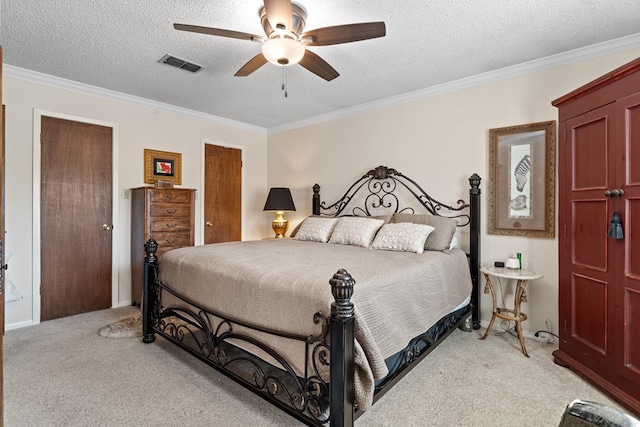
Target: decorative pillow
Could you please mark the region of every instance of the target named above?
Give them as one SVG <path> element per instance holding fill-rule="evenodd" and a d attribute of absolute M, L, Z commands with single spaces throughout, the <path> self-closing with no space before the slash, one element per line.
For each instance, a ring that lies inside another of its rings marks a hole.
<path fill-rule="evenodd" d="M 304 219 L 304 220 L 297 224 L 295 228 L 291 232 L 289 236 L 290 238 L 294 238 L 300 228 L 306 219 L 306 218 Z M 312 215 L 308 217 L 307 218 L 316 217 L 321 217 L 317 215 Z"/>
<path fill-rule="evenodd" d="M 435 228 L 428 225 L 408 223 L 392 223 L 383 225 L 377 234 L 372 244 L 372 249 L 413 252 L 420 254 L 424 251 L 425 242 L 430 234 Z"/>
<path fill-rule="evenodd" d="M 450 245 L 457 226 L 457 220 L 450 218 L 425 214 L 413 214 L 395 213 L 391 219 L 391 223 L 402 223 L 406 222 L 411 223 L 429 225 L 435 228 L 429 235 L 425 243 L 424 249 L 438 251 L 449 252 Z"/>
<path fill-rule="evenodd" d="M 324 218 L 311 216 L 305 219 L 300 226 L 293 238 L 295 240 L 310 241 L 326 243 L 329 239 L 334 228 L 339 219 L 335 218 Z"/>
<path fill-rule="evenodd" d="M 352 245 L 369 248 L 374 238 L 376 233 L 384 223 L 384 220 L 364 217 L 341 217 L 332 232 L 329 243 Z"/>

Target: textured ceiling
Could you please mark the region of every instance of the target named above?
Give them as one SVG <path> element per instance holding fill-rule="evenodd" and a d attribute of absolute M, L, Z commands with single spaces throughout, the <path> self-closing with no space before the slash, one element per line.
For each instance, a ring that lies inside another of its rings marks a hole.
<path fill-rule="evenodd" d="M 346 44 L 310 48 L 333 66 L 342 75 L 331 82 L 325 81 L 298 65 L 287 68 L 288 98 L 281 91 L 282 69 L 268 63 L 248 77 L 234 77 L 234 73 L 261 50 L 259 43 L 177 31 L 171 25 L 178 23 L 208 26 L 262 35 L 258 11 L 262 5 L 262 0 L 112 0 L 108 1 L 66 0 L 1 0 L 0 38 L 6 64 L 266 128 L 272 128 L 494 70 L 637 33 L 640 29 L 640 0 L 407 0 L 403 1 L 341 0 L 299 0 L 307 12 L 306 29 L 360 22 L 385 21 L 387 37 Z M 204 66 L 203 70 L 195 74 L 156 62 L 167 53 Z"/>

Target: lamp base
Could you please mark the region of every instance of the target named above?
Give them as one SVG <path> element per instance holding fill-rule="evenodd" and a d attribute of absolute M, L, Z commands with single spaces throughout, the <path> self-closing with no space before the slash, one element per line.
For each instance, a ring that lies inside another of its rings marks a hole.
<path fill-rule="evenodd" d="M 284 212 L 276 212 L 276 218 L 272 222 L 272 227 L 276 235 L 275 238 L 284 238 L 289 226 L 288 220 L 284 219 Z"/>

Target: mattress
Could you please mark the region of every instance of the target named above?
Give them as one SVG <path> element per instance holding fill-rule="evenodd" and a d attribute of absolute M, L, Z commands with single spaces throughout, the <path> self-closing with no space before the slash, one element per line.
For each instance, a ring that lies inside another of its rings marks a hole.
<path fill-rule="evenodd" d="M 426 251 L 422 254 L 376 250 L 356 246 L 278 239 L 271 240 L 223 243 L 178 249 L 167 252 L 160 259 L 160 280 L 175 291 L 222 315 L 278 331 L 307 336 L 320 334 L 320 326 L 312 321 L 317 311 L 329 317 L 333 298 L 329 281 L 339 268 L 347 270 L 356 281 L 352 301 L 355 306 L 356 362 L 355 382 L 356 400 L 362 409 L 368 408 L 372 401 L 375 381 L 384 377 L 388 371 L 384 360 L 402 350 L 413 337 L 422 333 L 441 318 L 468 301 L 472 286 L 466 254 L 458 248 L 449 253 Z M 292 366 L 300 372 L 304 371 L 304 349 L 297 343 L 289 343 L 284 339 L 269 338 L 268 342 L 288 359 Z"/>

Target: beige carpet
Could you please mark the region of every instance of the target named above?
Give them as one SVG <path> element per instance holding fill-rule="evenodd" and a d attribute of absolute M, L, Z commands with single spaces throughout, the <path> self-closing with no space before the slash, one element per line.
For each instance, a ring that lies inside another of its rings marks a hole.
<path fill-rule="evenodd" d="M 5 426 L 204 426 L 300 426 L 300 423 L 174 346 L 161 339 L 150 345 L 142 344 L 139 338 L 105 339 L 96 332 L 104 326 L 136 314 L 136 308 L 124 307 L 44 322 L 40 325 L 7 332 L 4 339 Z M 356 422 L 356 426 L 557 426 L 565 406 L 576 397 L 615 405 L 612 401 L 570 371 L 553 364 L 551 353 L 555 345 L 526 340 L 531 359 L 521 355 L 517 339 L 509 335 L 488 337 L 486 341 L 478 341 L 479 331 L 468 333 L 457 331 Z M 151 406 L 152 398 L 159 403 Z"/>

